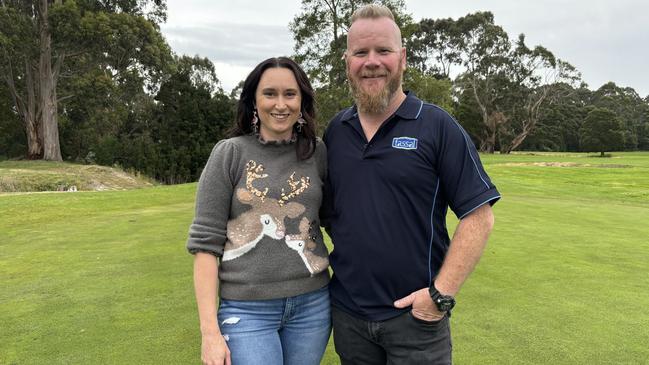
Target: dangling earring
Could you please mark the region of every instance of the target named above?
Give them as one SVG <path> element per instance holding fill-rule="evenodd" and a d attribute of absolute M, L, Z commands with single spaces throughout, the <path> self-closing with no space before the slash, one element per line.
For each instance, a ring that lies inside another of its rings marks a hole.
<path fill-rule="evenodd" d="M 300 113 L 297 120 L 297 132 L 301 134 L 303 126 L 307 123 L 303 116 L 301 112 Z"/>
<path fill-rule="evenodd" d="M 253 109 L 253 116 L 251 124 L 252 125 L 253 133 L 258 134 L 259 128 L 259 124 L 258 126 L 259 120 L 257 114 L 257 110 L 255 109 Z"/>

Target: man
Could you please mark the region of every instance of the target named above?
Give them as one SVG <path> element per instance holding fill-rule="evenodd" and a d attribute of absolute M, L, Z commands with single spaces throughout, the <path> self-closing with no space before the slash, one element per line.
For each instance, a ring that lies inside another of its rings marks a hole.
<path fill-rule="evenodd" d="M 406 49 L 402 47 L 400 31 L 389 9 L 374 3 L 357 10 L 352 17 L 344 59 L 355 106 L 342 111 L 330 122 L 324 137 L 328 148 L 329 176 L 326 186 L 323 218 L 334 244 L 330 259 L 334 274 L 330 287 L 335 346 L 343 364 L 451 364 L 451 340 L 448 319 L 456 294 L 479 260 L 493 225 L 492 205 L 501 197 L 483 169 L 477 151 L 466 133 L 455 120 L 439 107 L 424 102 L 402 90 L 402 76 L 406 66 Z M 444 220 L 449 206 L 460 219 L 451 241 Z"/>

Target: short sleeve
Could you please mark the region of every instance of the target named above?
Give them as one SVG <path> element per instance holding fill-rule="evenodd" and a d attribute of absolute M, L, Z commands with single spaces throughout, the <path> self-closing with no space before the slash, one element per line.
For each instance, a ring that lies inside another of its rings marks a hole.
<path fill-rule="evenodd" d="M 190 253 L 205 252 L 218 256 L 222 256 L 224 246 L 227 238 L 226 229 L 229 217 L 237 167 L 239 159 L 239 153 L 237 147 L 231 140 L 221 140 L 214 147 L 199 180 L 196 195 L 195 215 L 189 230 L 189 235 L 186 246 Z"/>
<path fill-rule="evenodd" d="M 441 185 L 449 205 L 458 218 L 462 218 L 480 206 L 486 203 L 494 204 L 500 197 L 499 193 L 482 166 L 479 155 L 473 143 L 466 132 L 451 116 L 444 112 L 440 126 L 440 133 L 441 139 L 438 164 Z"/>

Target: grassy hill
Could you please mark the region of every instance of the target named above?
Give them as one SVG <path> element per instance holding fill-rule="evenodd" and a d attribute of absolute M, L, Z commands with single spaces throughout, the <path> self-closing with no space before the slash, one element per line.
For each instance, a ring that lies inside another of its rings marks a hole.
<path fill-rule="evenodd" d="M 64 162 L 32 161 L 0 161 L 0 193 L 7 192 L 67 191 L 73 189 L 80 191 L 92 191 L 121 190 L 153 186 L 155 182 L 145 177 L 127 173 L 120 169 L 110 167 L 94 165 L 81 165 Z"/>
<path fill-rule="evenodd" d="M 649 212 L 649 153 L 626 153 L 603 159 L 581 154 L 529 154 L 483 156 L 484 165 L 504 197 L 495 207 L 496 225 L 483 259 L 459 295 L 452 319 L 455 364 L 645 364 L 649 356 L 649 289 L 649 230 L 646 223 Z M 192 257 L 185 252 L 184 243 L 193 212 L 195 183 L 89 194 L 33 194 L 0 196 L 0 364 L 180 364 L 199 363 L 200 339 L 192 285 Z M 331 345 L 322 364 L 338 364 Z M 449 227 L 456 223 L 451 213 Z"/>

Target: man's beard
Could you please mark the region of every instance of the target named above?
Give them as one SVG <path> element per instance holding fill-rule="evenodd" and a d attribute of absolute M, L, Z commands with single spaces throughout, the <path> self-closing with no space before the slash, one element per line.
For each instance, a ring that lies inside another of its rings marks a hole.
<path fill-rule="evenodd" d="M 359 112 L 374 115 L 381 115 L 386 111 L 392 98 L 400 87 L 402 82 L 402 73 L 399 71 L 393 75 L 388 74 L 389 79 L 387 83 L 382 89 L 377 92 L 371 93 L 366 92 L 357 80 L 351 77 L 348 68 L 347 71 L 347 75 L 349 82 L 350 91 L 356 103 Z M 359 76 L 362 77 L 363 73 Z"/>

